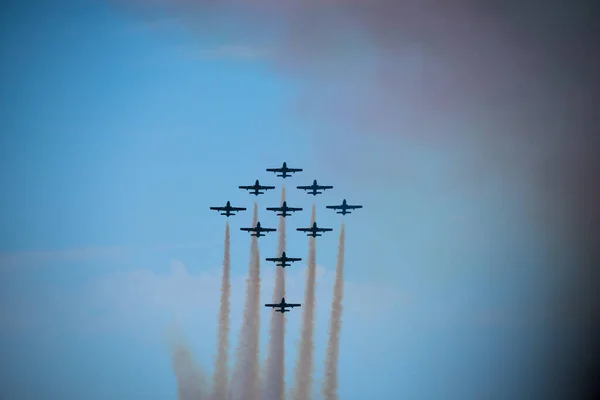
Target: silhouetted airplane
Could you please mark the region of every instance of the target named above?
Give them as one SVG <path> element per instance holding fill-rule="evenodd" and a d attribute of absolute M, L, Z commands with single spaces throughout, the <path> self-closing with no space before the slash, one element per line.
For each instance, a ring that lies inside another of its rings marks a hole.
<path fill-rule="evenodd" d="M 277 264 L 275 265 L 283 267 L 284 268 L 287 266 L 291 266 L 290 262 L 291 263 L 302 260 L 302 258 L 297 258 L 287 257 L 285 251 L 283 251 L 280 257 L 274 258 L 267 258 L 264 260 L 269 261 L 276 262 Z"/>
<path fill-rule="evenodd" d="M 351 212 L 346 210 L 351 210 L 358 209 L 364 207 L 361 205 L 348 205 L 345 198 L 343 201 L 341 205 L 337 205 L 327 206 L 325 207 L 329 209 L 340 210 L 342 210 L 335 213 L 339 214 L 343 214 L 341 215 L 350 214 Z"/>
<path fill-rule="evenodd" d="M 330 228 L 319 228 L 317 225 L 316 220 L 311 227 L 307 228 L 297 228 L 297 231 L 308 232 L 307 236 L 317 237 L 318 236 L 323 236 L 317 233 L 318 232 L 325 232 L 332 231 L 332 229 Z"/>
<path fill-rule="evenodd" d="M 285 298 L 282 297 L 282 299 L 280 303 L 270 304 L 265 304 L 265 307 L 270 307 L 274 308 L 276 312 L 282 312 L 280 313 L 290 312 L 290 310 L 285 309 L 288 308 L 300 307 L 302 305 L 300 304 L 295 304 L 287 303 L 285 302 Z"/>
<path fill-rule="evenodd" d="M 230 205 L 230 201 L 227 201 L 226 206 L 222 207 L 210 207 L 211 210 L 216 210 L 220 212 L 225 211 L 224 213 L 220 213 L 220 215 L 224 215 L 227 217 L 231 216 L 236 214 L 231 211 L 242 211 L 247 209 L 243 207 L 233 207 Z"/>
<path fill-rule="evenodd" d="M 293 214 L 289 213 L 287 212 L 289 211 L 294 212 L 302 210 L 302 208 L 287 207 L 287 201 L 283 201 L 283 203 L 281 207 L 269 207 L 265 210 L 280 212 L 276 215 L 285 217 Z"/>
<path fill-rule="evenodd" d="M 325 186 L 319 185 L 318 186 L 317 181 L 318 180 L 314 179 L 312 185 L 306 186 L 297 186 L 298 189 L 306 190 L 307 194 L 311 194 L 316 197 L 317 194 L 321 194 L 323 193 L 318 191 L 320 190 L 333 189 L 333 186 Z"/>
<path fill-rule="evenodd" d="M 295 168 L 288 168 L 286 162 L 283 162 L 283 164 L 281 168 L 268 168 L 265 170 L 269 172 L 282 173 L 277 175 L 277 177 L 281 177 L 285 179 L 286 177 L 290 177 L 293 173 L 303 171 L 303 169 Z"/>
<path fill-rule="evenodd" d="M 263 190 L 268 190 L 273 189 L 276 187 L 274 186 L 266 186 L 260 185 L 258 178 L 253 186 L 239 186 L 240 189 L 250 190 L 249 194 L 253 194 L 257 196 L 260 194 L 264 194 L 265 193 L 260 191 Z"/>
<path fill-rule="evenodd" d="M 240 228 L 240 230 L 245 231 L 252 232 L 251 235 L 256 237 L 267 236 L 265 235 L 260 233 L 263 232 L 272 232 L 277 230 L 274 228 L 263 228 L 260 223 L 261 222 L 257 222 L 256 226 L 252 228 Z"/>

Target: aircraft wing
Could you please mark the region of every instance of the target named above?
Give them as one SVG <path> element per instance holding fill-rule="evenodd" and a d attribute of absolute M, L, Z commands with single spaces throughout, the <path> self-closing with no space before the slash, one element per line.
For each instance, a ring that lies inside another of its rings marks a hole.
<path fill-rule="evenodd" d="M 323 232 L 332 231 L 332 228 L 317 228 L 316 230 L 320 232 Z"/>
<path fill-rule="evenodd" d="M 268 232 L 272 232 L 277 230 L 274 228 L 262 228 L 261 226 L 261 231 Z"/>
<path fill-rule="evenodd" d="M 267 207 L 266 210 L 273 211 L 283 211 L 283 208 L 281 207 Z"/>
<path fill-rule="evenodd" d="M 339 209 L 344 208 L 340 205 L 334 205 L 332 206 L 326 206 L 326 208 L 331 209 Z"/>
<path fill-rule="evenodd" d="M 351 209 L 358 209 L 364 207 L 361 205 L 347 205 L 346 208 Z"/>
<path fill-rule="evenodd" d="M 287 258 L 287 261 L 300 261 L 303 259 L 301 258 Z"/>
<path fill-rule="evenodd" d="M 235 211 L 239 211 L 246 210 L 246 208 L 242 207 L 231 207 L 230 210 Z"/>
<path fill-rule="evenodd" d="M 332 186 L 326 186 L 318 185 L 316 188 L 317 190 L 322 189 L 331 189 L 334 187 Z"/>
<path fill-rule="evenodd" d="M 210 207 L 211 210 L 223 211 L 227 209 L 224 207 Z"/>
<path fill-rule="evenodd" d="M 265 304 L 266 307 L 278 307 L 281 305 L 279 304 Z"/>
<path fill-rule="evenodd" d="M 312 228 L 297 228 L 297 231 L 307 232 L 312 231 Z"/>
<path fill-rule="evenodd" d="M 312 186 L 297 186 L 297 189 L 303 189 L 305 190 L 312 189 Z"/>
<path fill-rule="evenodd" d="M 281 168 L 267 168 L 266 171 L 271 172 L 283 172 L 283 169 Z"/>
<path fill-rule="evenodd" d="M 261 186 L 263 185 L 259 186 L 259 189 L 275 189 L 275 186 Z"/>
<path fill-rule="evenodd" d="M 256 229 L 254 228 L 240 228 L 240 230 L 245 231 L 253 231 Z"/>
<path fill-rule="evenodd" d="M 266 261 L 280 261 L 282 260 L 281 257 L 277 257 L 279 258 L 265 258 Z"/>
<path fill-rule="evenodd" d="M 287 210 L 290 211 L 301 211 L 302 209 L 303 208 L 295 207 L 288 207 Z"/>
<path fill-rule="evenodd" d="M 287 168 L 287 171 L 290 172 L 299 172 L 303 171 L 303 169 L 297 168 Z"/>
<path fill-rule="evenodd" d="M 239 186 L 240 189 L 245 189 L 250 190 L 248 189 L 253 189 L 256 187 L 252 186 Z"/>
<path fill-rule="evenodd" d="M 285 306 L 285 307 L 289 307 L 293 308 L 295 307 L 299 307 L 302 305 L 300 304 L 290 304 L 286 303 Z"/>

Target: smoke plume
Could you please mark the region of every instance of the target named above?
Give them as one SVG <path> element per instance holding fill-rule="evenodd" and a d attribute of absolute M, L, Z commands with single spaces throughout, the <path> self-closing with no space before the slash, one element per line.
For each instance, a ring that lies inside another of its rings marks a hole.
<path fill-rule="evenodd" d="M 309 239 L 309 251 L 307 265 L 307 277 L 303 308 L 303 313 L 301 337 L 298 357 L 295 374 L 295 383 L 293 395 L 293 400 L 309 400 L 312 394 L 313 382 L 313 358 L 314 342 L 313 340 L 315 305 L 316 267 L 316 238 L 311 236 Z M 311 225 L 316 221 L 316 204 L 312 205 Z"/>
<path fill-rule="evenodd" d="M 345 226 L 342 222 L 339 243 L 338 256 L 330 321 L 329 334 L 329 339 L 326 353 L 325 368 L 325 380 L 322 392 L 324 400 L 339 400 L 338 389 L 338 368 L 340 340 L 342 306 L 344 283 L 343 279 L 344 271 L 345 238 Z"/>
<path fill-rule="evenodd" d="M 230 226 L 227 220 L 224 245 L 223 273 L 222 278 L 218 333 L 218 350 L 213 377 L 213 391 L 212 400 L 227 400 L 228 388 L 228 369 L 229 337 L 230 289 Z"/>
<path fill-rule="evenodd" d="M 205 389 L 206 385 L 205 378 L 202 372 L 195 362 L 191 351 L 181 332 L 179 330 L 170 332 L 169 344 L 173 369 L 176 376 L 178 391 L 178 400 L 202 400 L 207 398 Z"/>
<path fill-rule="evenodd" d="M 259 373 L 259 339 L 260 317 L 260 255 L 258 245 L 258 238 L 255 236 L 251 236 L 251 247 L 249 276 L 246 281 L 246 300 L 244 311 L 242 326 L 240 333 L 236 364 L 233 379 L 236 385 L 233 392 L 234 398 L 241 400 L 260 400 Z M 256 226 L 258 219 L 258 205 L 255 201 L 254 208 L 254 214 L 252 226 Z"/>
<path fill-rule="evenodd" d="M 285 332 L 285 314 L 274 312 L 271 315 L 270 328 L 269 351 L 267 361 L 263 398 L 265 400 L 283 400 L 285 396 L 285 348 L 284 344 Z M 273 302 L 278 303 L 285 294 L 285 273 L 284 268 L 276 266 L 276 280 L 273 295 Z M 276 257 L 280 257 L 286 246 L 286 220 L 284 216 L 280 216 L 279 225 L 278 249 Z M 281 203 L 282 205 L 286 198 L 286 191 L 285 186 L 282 186 Z"/>

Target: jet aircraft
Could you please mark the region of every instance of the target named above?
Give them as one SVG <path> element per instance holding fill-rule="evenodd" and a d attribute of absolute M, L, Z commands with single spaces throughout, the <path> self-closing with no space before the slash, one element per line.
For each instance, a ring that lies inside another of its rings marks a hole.
<path fill-rule="evenodd" d="M 260 222 L 257 222 L 256 226 L 252 228 L 240 228 L 240 230 L 245 231 L 252 232 L 251 235 L 257 237 L 266 236 L 265 234 L 261 234 L 261 232 L 272 232 L 277 230 L 274 228 L 265 228 L 261 226 Z"/>
<path fill-rule="evenodd" d="M 283 164 L 281 168 L 267 168 L 266 171 L 271 172 L 277 173 L 277 177 L 281 177 L 285 179 L 287 177 L 291 177 L 293 173 L 303 171 L 303 169 L 295 168 L 288 168 L 286 162 L 283 162 Z"/>
<path fill-rule="evenodd" d="M 276 262 L 276 265 L 281 267 L 284 268 L 287 266 L 291 266 L 291 263 L 302 260 L 302 258 L 299 258 L 287 257 L 285 251 L 283 251 L 280 257 L 272 258 L 267 258 L 264 260 L 269 261 Z"/>
<path fill-rule="evenodd" d="M 296 229 L 297 231 L 308 232 L 307 236 L 311 236 L 316 238 L 317 236 L 321 236 L 323 235 L 316 233 L 319 232 L 326 232 L 334 230 L 331 228 L 322 228 L 318 227 L 316 222 L 317 221 L 313 222 L 312 226 L 308 228 L 298 228 Z"/>
<path fill-rule="evenodd" d="M 267 191 L 275 188 L 275 186 L 266 186 L 260 185 L 258 178 L 253 186 L 239 186 L 240 189 L 249 190 L 249 194 L 255 194 L 253 195 L 257 196 L 260 194 L 265 194 L 261 190 Z"/>
<path fill-rule="evenodd" d="M 229 200 L 224 207 L 210 207 L 211 210 L 215 210 L 220 211 L 218 212 L 224 211 L 224 213 L 220 213 L 220 215 L 224 215 L 227 217 L 234 215 L 236 215 L 234 212 L 246 210 L 246 208 L 242 207 L 232 207 Z"/>
<path fill-rule="evenodd" d="M 307 194 L 313 194 L 311 195 L 315 196 L 318 194 L 322 194 L 323 192 L 318 191 L 321 190 L 331 189 L 334 187 L 332 186 L 328 186 L 318 185 L 316 178 L 311 185 L 305 186 L 297 186 L 298 189 L 301 189 L 307 191 Z"/>
<path fill-rule="evenodd" d="M 303 208 L 288 207 L 286 201 L 283 201 L 283 203 L 281 207 L 267 207 L 266 209 L 270 211 L 276 211 L 278 216 L 282 216 L 284 217 L 292 215 L 292 214 L 287 211 L 289 211 L 294 212 L 303 210 L 301 209 Z"/>
<path fill-rule="evenodd" d="M 340 210 L 342 210 L 335 213 L 345 215 L 351 213 L 352 212 L 347 210 L 352 210 L 361 208 L 364 206 L 360 205 L 348 205 L 346 199 L 343 199 L 343 201 L 341 205 L 337 205 L 327 206 L 325 207 L 329 209 Z"/>
<path fill-rule="evenodd" d="M 283 313 L 287 312 L 291 311 L 286 309 L 288 308 L 301 307 L 301 304 L 295 304 L 287 303 L 285 302 L 285 298 L 282 297 L 282 299 L 280 303 L 270 304 L 265 304 L 265 307 L 271 307 L 275 309 L 274 311 Z"/>

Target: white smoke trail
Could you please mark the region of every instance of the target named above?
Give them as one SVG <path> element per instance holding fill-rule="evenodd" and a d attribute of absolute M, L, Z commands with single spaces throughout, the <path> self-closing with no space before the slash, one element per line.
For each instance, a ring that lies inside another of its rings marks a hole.
<path fill-rule="evenodd" d="M 271 316 L 270 327 L 269 352 L 267 360 L 263 398 L 265 400 L 283 400 L 285 397 L 285 348 L 284 344 L 285 330 L 285 314 L 281 313 L 273 312 Z M 277 304 L 285 295 L 285 272 L 283 268 L 276 266 L 276 280 L 273 295 L 273 302 Z M 286 222 L 285 217 L 281 216 L 279 222 L 279 232 L 277 256 L 280 257 L 286 246 Z M 286 198 L 286 191 L 285 186 L 282 186 L 281 203 L 282 205 Z"/>
<path fill-rule="evenodd" d="M 170 331 L 169 344 L 173 369 L 176 377 L 178 388 L 178 400 L 201 400 L 206 399 L 206 394 L 205 389 L 206 385 L 205 378 L 202 372 L 195 362 L 191 351 L 182 334 L 177 330 Z"/>
<path fill-rule="evenodd" d="M 213 386 L 212 400 L 227 400 L 228 386 L 228 365 L 229 343 L 229 335 L 230 294 L 230 226 L 228 221 L 226 227 L 224 247 L 223 273 L 222 277 L 218 335 L 218 350 L 213 377 Z"/>
<path fill-rule="evenodd" d="M 232 394 L 235 399 L 246 400 L 260 400 L 259 373 L 259 339 L 260 317 L 260 254 L 258 246 L 258 238 L 252 235 L 251 242 L 251 255 L 249 275 L 246 281 L 246 302 L 244 310 L 243 323 L 240 334 L 239 343 L 237 351 L 237 360 L 233 379 L 236 385 Z M 255 201 L 254 208 L 253 226 L 256 226 L 258 219 L 258 205 Z"/>
<path fill-rule="evenodd" d="M 335 282 L 330 321 L 328 346 L 327 348 L 325 364 L 325 380 L 322 392 L 324 400 L 339 400 L 338 390 L 338 368 L 340 340 L 342 305 L 344 285 L 343 277 L 344 271 L 345 235 L 345 226 L 342 222 L 339 243 Z"/>
<path fill-rule="evenodd" d="M 316 265 L 316 241 L 314 237 L 309 237 L 309 250 L 307 266 L 307 277 L 303 310 L 302 330 L 299 351 L 295 374 L 295 386 L 293 396 L 293 400 L 309 400 L 312 391 L 313 383 L 313 356 L 314 344 L 313 339 L 314 325 L 315 303 Z M 316 219 L 316 204 L 312 205 L 311 226 Z"/>

